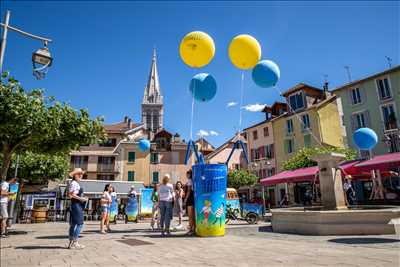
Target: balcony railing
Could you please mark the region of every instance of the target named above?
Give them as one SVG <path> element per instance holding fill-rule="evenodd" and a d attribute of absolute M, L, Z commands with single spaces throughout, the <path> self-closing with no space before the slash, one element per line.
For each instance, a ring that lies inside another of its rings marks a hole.
<path fill-rule="evenodd" d="M 100 172 L 114 172 L 115 170 L 115 165 L 113 164 L 98 164 L 97 167 L 97 171 Z"/>
<path fill-rule="evenodd" d="M 384 141 L 387 146 L 390 153 L 399 152 L 400 152 L 400 129 L 389 129 L 391 130 L 386 130 L 384 134 Z"/>

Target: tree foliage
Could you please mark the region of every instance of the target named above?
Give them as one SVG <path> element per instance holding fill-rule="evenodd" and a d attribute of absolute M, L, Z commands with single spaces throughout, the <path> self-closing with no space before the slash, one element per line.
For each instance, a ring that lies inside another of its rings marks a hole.
<path fill-rule="evenodd" d="M 318 154 L 332 152 L 341 153 L 345 155 L 345 160 L 351 160 L 356 158 L 357 152 L 351 149 L 346 148 L 328 147 L 315 147 L 311 148 L 304 148 L 296 153 L 293 157 L 283 163 L 283 170 L 292 170 L 314 166 L 318 165 L 316 162 L 311 160 L 311 157 Z"/>
<path fill-rule="evenodd" d="M 30 151 L 26 151 L 19 155 L 19 162 L 17 159 L 17 155 L 13 155 L 9 170 L 10 175 L 15 173 L 15 169 L 18 161 L 18 177 L 23 183 L 38 184 L 42 184 L 50 180 L 59 180 L 65 177 L 69 170 L 69 154 L 61 152 L 55 153 L 35 153 Z"/>
<path fill-rule="evenodd" d="M 257 181 L 258 177 L 249 171 L 247 170 L 233 170 L 235 171 L 230 171 L 228 174 L 228 187 L 232 187 L 238 189 L 242 186 L 249 186 L 254 185 Z"/>
<path fill-rule="evenodd" d="M 42 90 L 36 89 L 29 91 L 25 91 L 18 82 L 4 72 L 1 78 L 0 99 L 0 147 L 3 158 L 1 169 L 0 178 L 5 179 L 13 153 L 22 153 L 25 151 L 30 151 L 36 153 L 66 153 L 78 147 L 82 144 L 93 143 L 105 138 L 105 134 L 102 118 L 91 119 L 87 110 L 82 109 L 77 111 L 67 104 L 55 101 L 53 97 L 46 97 Z"/>

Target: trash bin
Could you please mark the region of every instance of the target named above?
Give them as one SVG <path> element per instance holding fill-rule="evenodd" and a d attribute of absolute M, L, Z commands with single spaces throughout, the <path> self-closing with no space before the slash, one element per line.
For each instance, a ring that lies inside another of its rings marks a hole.
<path fill-rule="evenodd" d="M 193 166 L 194 193 L 195 201 L 196 230 L 196 234 L 201 237 L 222 236 L 225 234 L 226 195 L 227 181 L 227 168 L 225 164 L 198 164 Z"/>

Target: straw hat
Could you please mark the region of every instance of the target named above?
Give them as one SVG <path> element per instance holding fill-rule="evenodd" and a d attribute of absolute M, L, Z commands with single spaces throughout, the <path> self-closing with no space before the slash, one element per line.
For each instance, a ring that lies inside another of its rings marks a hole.
<path fill-rule="evenodd" d="M 83 174 L 86 172 L 81 168 L 76 168 L 71 172 L 69 174 L 70 177 L 74 177 L 75 174 Z"/>

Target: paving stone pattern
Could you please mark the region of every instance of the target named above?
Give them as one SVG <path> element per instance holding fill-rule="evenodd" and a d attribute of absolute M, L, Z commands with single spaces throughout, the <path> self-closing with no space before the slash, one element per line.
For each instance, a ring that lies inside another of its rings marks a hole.
<path fill-rule="evenodd" d="M 1 267 L 24 266 L 76 266 L 80 267 L 93 266 L 189 266 L 331 266 L 400 266 L 400 241 L 399 236 L 327 236 L 321 237 L 280 234 L 272 232 L 268 224 L 248 225 L 244 223 L 238 223 L 229 226 L 225 237 L 203 238 L 189 237 L 183 236 L 182 232 L 174 233 L 172 237 L 162 238 L 159 233 L 155 233 L 150 230 L 148 223 L 112 225 L 113 232 L 105 235 L 98 234 L 98 223 L 92 222 L 85 224 L 80 242 L 87 247 L 82 250 L 66 250 L 68 223 L 22 224 L 13 226 L 13 231 L 10 237 L 6 239 L 1 239 Z"/>

